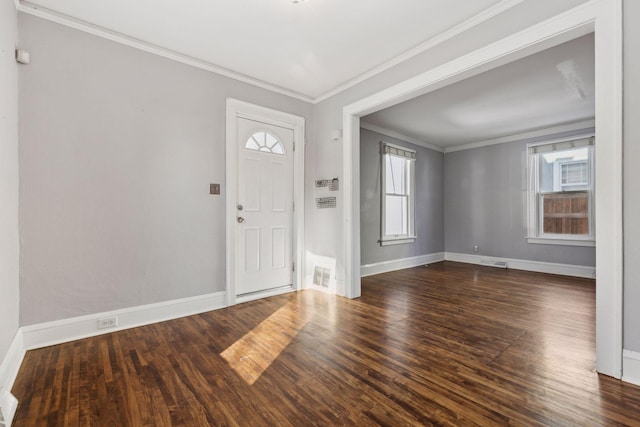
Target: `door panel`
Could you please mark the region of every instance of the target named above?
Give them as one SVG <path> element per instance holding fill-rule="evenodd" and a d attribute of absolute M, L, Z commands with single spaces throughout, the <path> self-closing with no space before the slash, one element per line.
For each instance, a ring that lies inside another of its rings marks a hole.
<path fill-rule="evenodd" d="M 272 247 L 271 251 L 272 255 L 272 268 L 285 268 L 287 259 L 286 247 L 286 243 L 287 239 L 285 227 L 272 227 Z"/>
<path fill-rule="evenodd" d="M 260 271 L 260 229 L 252 227 L 244 227 L 244 255 L 243 259 L 245 259 L 243 273 L 256 273 Z"/>

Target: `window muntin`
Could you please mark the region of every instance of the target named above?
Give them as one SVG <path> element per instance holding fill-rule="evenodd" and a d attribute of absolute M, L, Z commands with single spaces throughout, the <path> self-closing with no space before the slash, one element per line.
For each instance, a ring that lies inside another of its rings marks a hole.
<path fill-rule="evenodd" d="M 245 145 L 245 149 L 281 155 L 285 154 L 284 148 L 282 144 L 275 136 L 268 132 L 263 131 L 259 131 L 251 135 L 248 139 Z"/>
<path fill-rule="evenodd" d="M 381 198 L 382 202 L 381 243 L 383 245 L 414 242 L 415 238 L 414 226 L 415 192 L 414 173 L 415 151 L 385 143 L 382 144 L 382 191 Z"/>
<path fill-rule="evenodd" d="M 571 240 L 594 241 L 594 217 L 593 177 L 594 151 L 592 137 L 583 138 L 566 141 L 552 142 L 529 147 L 530 178 L 529 237 L 530 241 L 540 239 L 562 240 L 569 244 Z"/>

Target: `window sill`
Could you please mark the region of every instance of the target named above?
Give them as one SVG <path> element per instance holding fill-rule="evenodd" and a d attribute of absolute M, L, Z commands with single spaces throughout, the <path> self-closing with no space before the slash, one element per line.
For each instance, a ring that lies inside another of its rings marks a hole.
<path fill-rule="evenodd" d="M 593 247 L 597 246 L 595 240 L 591 239 L 570 239 L 558 238 L 536 237 L 528 237 L 527 239 L 528 243 L 533 244 L 540 244 L 559 245 L 572 246 Z"/>
<path fill-rule="evenodd" d="M 381 246 L 386 246 L 402 244 L 414 243 L 417 238 L 418 237 L 404 237 L 400 238 L 389 238 L 382 240 L 381 238 L 380 243 Z"/>

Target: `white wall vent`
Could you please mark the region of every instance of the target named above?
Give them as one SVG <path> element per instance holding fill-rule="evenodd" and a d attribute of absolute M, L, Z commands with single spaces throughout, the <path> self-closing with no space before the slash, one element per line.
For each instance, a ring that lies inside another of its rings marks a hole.
<path fill-rule="evenodd" d="M 321 286 L 327 288 L 329 287 L 329 283 L 331 275 L 331 272 L 329 268 L 323 267 L 316 265 L 314 269 L 313 278 L 313 284 L 317 286 Z"/>
<path fill-rule="evenodd" d="M 507 262 L 488 259 L 482 259 L 480 262 L 481 265 L 507 269 Z"/>
<path fill-rule="evenodd" d="M 312 285 L 322 288 L 324 290 L 331 292 L 335 292 L 336 286 L 335 274 L 336 270 L 336 259 L 334 258 L 315 255 L 313 258 L 313 274 L 311 280 Z"/>

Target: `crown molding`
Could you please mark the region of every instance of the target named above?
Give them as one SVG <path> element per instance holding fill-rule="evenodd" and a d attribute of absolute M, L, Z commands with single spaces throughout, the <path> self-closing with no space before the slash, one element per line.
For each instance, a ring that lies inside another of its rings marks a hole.
<path fill-rule="evenodd" d="M 350 88 L 424 52 L 466 31 L 523 2 L 525 0 L 504 0 L 444 32 L 397 56 L 355 77 L 320 95 L 314 97 L 278 86 L 256 78 L 251 77 L 197 58 L 155 45 L 97 25 L 92 24 L 87 22 L 23 0 L 14 0 L 16 8 L 19 12 L 31 15 L 79 30 L 134 48 L 191 66 L 211 72 L 306 102 L 316 104 Z"/>
<path fill-rule="evenodd" d="M 417 145 L 425 148 L 444 153 L 445 151 L 442 147 L 428 142 L 411 137 L 397 131 L 372 124 L 361 119 L 360 123 L 360 127 L 369 130 L 389 137 L 394 138 Z"/>
<path fill-rule="evenodd" d="M 565 132 L 583 130 L 595 127 L 595 118 L 593 119 L 558 125 L 538 130 L 515 134 L 497 138 L 486 140 L 450 147 L 445 147 L 444 150 L 445 154 L 448 153 L 499 144 L 521 141 L 527 139 L 550 136 Z"/>
<path fill-rule="evenodd" d="M 489 8 L 436 36 L 373 68 L 347 81 L 323 94 L 318 96 L 313 99 L 313 104 L 318 103 L 350 88 L 387 70 L 420 54 L 464 32 L 490 19 L 523 2 L 525 0 L 504 0 Z"/>
<path fill-rule="evenodd" d="M 558 125 L 538 130 L 508 135 L 507 136 L 450 147 L 444 147 L 409 136 L 397 131 L 372 124 L 361 119 L 360 123 L 360 127 L 387 136 L 398 139 L 433 150 L 447 154 L 453 152 L 512 142 L 522 141 L 528 139 L 545 137 L 559 134 L 565 132 L 570 132 L 589 129 L 595 127 L 595 119 L 591 119 L 582 121 Z"/>
<path fill-rule="evenodd" d="M 15 0 L 17 11 L 31 15 L 69 27 L 134 48 L 178 62 L 217 74 L 286 96 L 310 103 L 315 102 L 312 97 L 245 75 L 191 56 L 187 55 L 113 31 L 72 17 L 31 3 L 27 1 Z"/>

